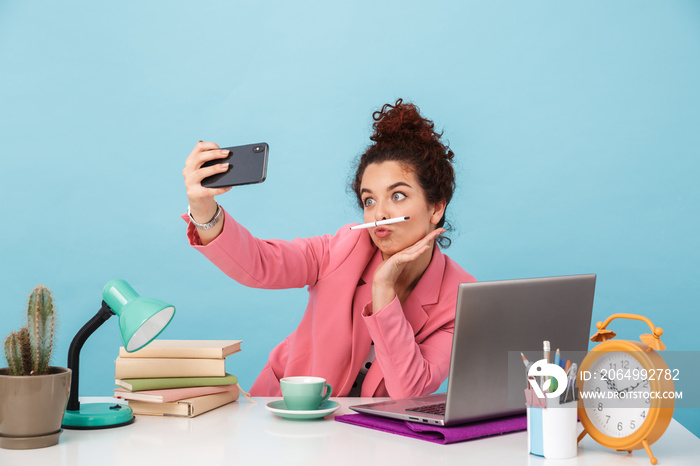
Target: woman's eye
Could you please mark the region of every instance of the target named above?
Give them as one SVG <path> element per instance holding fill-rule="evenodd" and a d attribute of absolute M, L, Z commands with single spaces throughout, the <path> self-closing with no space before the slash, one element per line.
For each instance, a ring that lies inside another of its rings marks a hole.
<path fill-rule="evenodd" d="M 405 198 L 406 196 L 406 195 L 400 192 L 397 192 L 392 195 L 392 200 L 395 201 L 399 201 Z"/>
<path fill-rule="evenodd" d="M 365 207 L 369 207 L 375 203 L 374 199 L 370 198 L 365 198 L 363 201 L 363 203 Z"/>

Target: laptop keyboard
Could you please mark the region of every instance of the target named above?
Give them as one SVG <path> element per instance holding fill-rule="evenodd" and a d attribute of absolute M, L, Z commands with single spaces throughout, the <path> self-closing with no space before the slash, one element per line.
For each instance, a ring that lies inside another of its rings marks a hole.
<path fill-rule="evenodd" d="M 446 403 L 439 403 L 420 407 L 411 408 L 407 408 L 407 411 L 439 415 L 445 415 L 445 409 Z"/>

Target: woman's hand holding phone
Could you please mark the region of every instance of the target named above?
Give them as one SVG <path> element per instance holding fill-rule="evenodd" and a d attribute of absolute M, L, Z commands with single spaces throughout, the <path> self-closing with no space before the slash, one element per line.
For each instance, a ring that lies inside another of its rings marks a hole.
<path fill-rule="evenodd" d="M 217 204 L 214 197 L 229 191 L 233 187 L 215 188 L 204 188 L 200 182 L 206 177 L 228 171 L 228 164 L 216 164 L 206 167 L 201 166 L 206 162 L 227 157 L 229 151 L 221 150 L 218 145 L 212 142 L 205 142 L 199 141 L 186 160 L 183 174 L 191 215 L 197 223 L 208 223 L 217 213 Z M 206 245 L 218 236 L 223 228 L 223 220 L 210 229 L 198 231 L 202 244 Z"/>

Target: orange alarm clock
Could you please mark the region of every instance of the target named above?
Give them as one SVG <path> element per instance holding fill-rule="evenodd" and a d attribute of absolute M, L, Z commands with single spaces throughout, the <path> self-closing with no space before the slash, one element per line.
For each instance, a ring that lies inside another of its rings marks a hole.
<path fill-rule="evenodd" d="M 674 380 L 678 380 L 678 370 L 671 371 L 659 353 L 666 348 L 660 339 L 663 329 L 654 326 L 648 318 L 632 314 L 615 314 L 596 324 L 597 332 L 591 337 L 591 341 L 602 342 L 589 352 L 582 361 L 576 384 L 579 391 L 578 416 L 585 430 L 578 437 L 579 442 L 587 434 L 603 446 L 620 451 L 631 451 L 644 448 L 653 464 L 658 463 L 649 446 L 662 436 L 672 419 L 675 403 Z M 648 324 L 652 333 L 641 335 L 641 341 L 610 340 L 617 335 L 606 327 L 616 318 L 640 320 Z"/>

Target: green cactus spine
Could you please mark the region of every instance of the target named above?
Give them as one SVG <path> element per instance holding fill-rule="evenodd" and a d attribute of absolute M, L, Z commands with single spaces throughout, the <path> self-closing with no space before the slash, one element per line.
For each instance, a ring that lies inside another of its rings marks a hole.
<path fill-rule="evenodd" d="M 27 309 L 27 328 L 29 332 L 29 340 L 31 355 L 31 374 L 44 374 L 48 372 L 49 363 L 53 346 L 54 327 L 55 327 L 53 303 L 50 291 L 46 288 L 42 286 L 38 286 L 31 293 Z"/>

